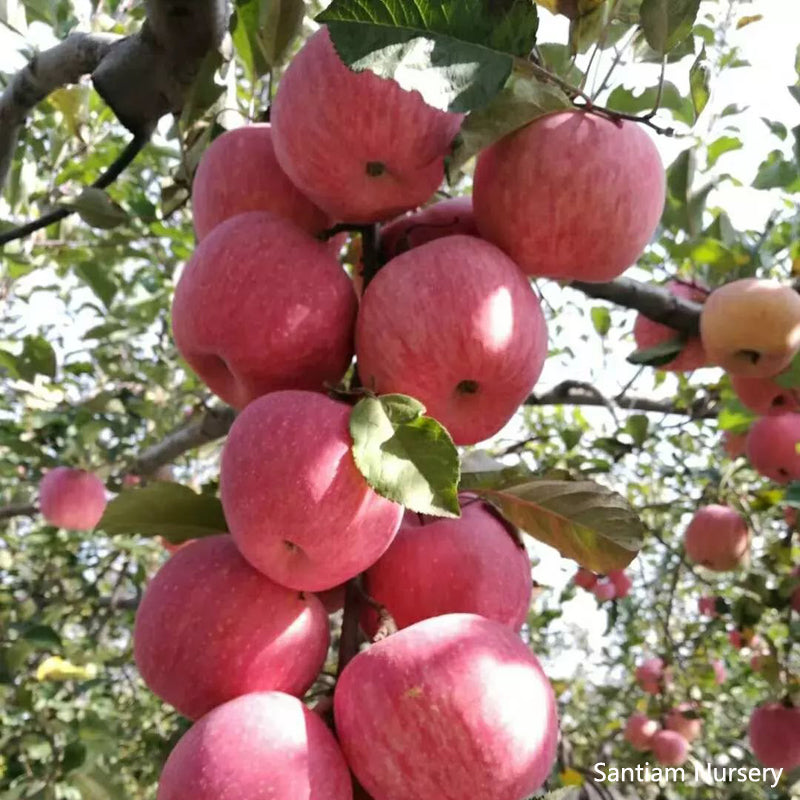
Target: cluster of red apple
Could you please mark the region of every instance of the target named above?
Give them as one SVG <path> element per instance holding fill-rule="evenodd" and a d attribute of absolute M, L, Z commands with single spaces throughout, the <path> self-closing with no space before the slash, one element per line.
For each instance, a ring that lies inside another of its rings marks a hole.
<path fill-rule="evenodd" d="M 575 585 L 587 591 L 592 591 L 599 604 L 617 599 L 622 599 L 628 596 L 632 587 L 632 581 L 623 570 L 612 570 L 604 578 L 582 567 L 579 567 L 573 579 Z"/>

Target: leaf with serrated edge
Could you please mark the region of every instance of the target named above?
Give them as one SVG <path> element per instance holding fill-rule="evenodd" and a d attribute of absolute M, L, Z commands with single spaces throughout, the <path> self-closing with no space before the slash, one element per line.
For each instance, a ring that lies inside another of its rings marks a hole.
<path fill-rule="evenodd" d="M 562 90 L 557 87 L 530 79 L 512 77 L 507 86 L 492 101 L 486 108 L 471 112 L 464 121 L 454 144 L 453 150 L 447 161 L 447 173 L 452 178 L 469 160 L 485 148 L 544 114 L 571 107 L 570 100 Z"/>
<path fill-rule="evenodd" d="M 424 415 L 424 406 L 413 398 L 396 394 L 362 398 L 353 409 L 350 418 L 350 432 L 353 439 L 352 453 L 357 466 L 367 482 L 378 494 L 416 512 L 441 516 L 456 517 L 460 515 L 457 493 L 460 470 L 457 450 L 445 428 L 435 420 Z"/>
<path fill-rule="evenodd" d="M 160 536 L 175 544 L 191 539 L 223 533 L 228 530 L 221 503 L 218 498 L 210 495 L 198 494 L 188 487 L 172 482 L 153 482 L 144 487 L 124 491 L 110 501 L 97 527 L 110 535 L 135 534 L 146 536 Z"/>
<path fill-rule="evenodd" d="M 377 0 L 368 4 L 355 0 L 335 0 L 316 19 L 327 24 L 336 50 L 345 64 L 357 71 L 368 69 L 385 78 L 392 78 L 405 89 L 419 91 L 427 103 L 437 108 L 454 112 L 466 112 L 486 105 L 502 88 L 511 72 L 514 56 L 527 57 L 535 42 L 538 18 L 535 6 L 526 0 L 510 0 L 504 9 L 486 0 L 442 0 L 426 3 L 419 0 Z"/>
<path fill-rule="evenodd" d="M 590 481 L 566 481 L 536 480 L 500 489 L 472 489 L 476 493 L 494 503 L 509 521 L 533 537 L 555 548 L 565 557 L 573 559 L 586 568 L 599 573 L 606 573 L 614 569 L 623 569 L 636 557 L 644 535 L 644 526 L 626 500 L 618 494 Z"/>

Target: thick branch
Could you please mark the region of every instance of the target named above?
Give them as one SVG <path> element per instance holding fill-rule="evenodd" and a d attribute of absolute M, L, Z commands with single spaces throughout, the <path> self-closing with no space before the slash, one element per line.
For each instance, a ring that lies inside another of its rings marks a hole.
<path fill-rule="evenodd" d="M 716 417 L 718 410 L 715 398 L 706 396 L 697 399 L 688 407 L 677 405 L 673 400 L 655 400 L 646 398 L 632 397 L 622 394 L 615 397 L 607 398 L 595 387 L 590 384 L 576 381 L 564 381 L 545 393 L 530 395 L 524 403 L 529 406 L 565 405 L 600 406 L 606 407 L 610 404 L 625 410 L 634 410 L 653 413 L 661 413 L 688 416 L 694 419 L 708 419 Z"/>
<path fill-rule="evenodd" d="M 57 88 L 77 82 L 82 76 L 94 71 L 119 37 L 99 34 L 75 33 L 54 47 L 35 56 L 20 72 L 13 76 L 0 98 L 0 188 L 4 183 L 10 167 L 19 132 L 31 110 Z"/>
<path fill-rule="evenodd" d="M 152 475 L 160 467 L 173 462 L 177 457 L 190 450 L 225 436 L 233 423 L 235 416 L 235 411 L 229 407 L 219 406 L 208 409 L 199 420 L 193 421 L 172 432 L 162 441 L 146 449 L 137 457 L 132 466 L 132 471 L 136 474 L 144 476 Z"/>
<path fill-rule="evenodd" d="M 21 516 L 34 517 L 38 512 L 38 507 L 33 504 L 22 503 L 20 504 L 12 504 L 4 507 L 0 507 L 0 520 L 8 519 Z"/>
<path fill-rule="evenodd" d="M 639 282 L 625 277 L 606 283 L 571 282 L 570 286 L 591 297 L 611 302 L 621 306 L 637 310 L 646 317 L 690 336 L 698 336 L 701 305 L 675 296 L 664 288 Z"/>

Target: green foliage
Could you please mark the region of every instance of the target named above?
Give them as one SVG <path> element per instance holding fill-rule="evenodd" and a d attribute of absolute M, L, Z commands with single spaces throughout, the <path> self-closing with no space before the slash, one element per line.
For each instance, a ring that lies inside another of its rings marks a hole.
<path fill-rule="evenodd" d="M 655 51 L 665 54 L 686 39 L 690 32 L 700 6 L 700 0 L 643 0 L 640 9 L 640 16 L 643 31 L 648 43 Z"/>
<path fill-rule="evenodd" d="M 124 490 L 108 504 L 98 527 L 111 536 L 122 534 L 138 534 L 146 536 L 160 536 L 175 545 L 195 538 L 227 532 L 228 528 L 220 502 L 216 497 L 206 494 L 198 494 L 187 487 L 177 483 L 156 481 L 142 488 Z"/>
<path fill-rule="evenodd" d="M 377 0 L 368 4 L 349 0 L 335 0 L 316 20 L 327 23 L 337 51 L 345 64 L 356 70 L 368 69 L 383 77 L 396 79 L 403 88 L 419 91 L 427 102 L 435 107 L 455 112 L 465 112 L 485 106 L 502 88 L 511 73 L 514 57 L 527 57 L 535 42 L 538 19 L 535 6 L 525 0 L 516 0 L 500 5 L 483 0 L 422 0 Z"/>
<path fill-rule="evenodd" d="M 394 394 L 362 398 L 353 409 L 350 418 L 350 430 L 353 440 L 352 452 L 357 466 L 371 487 L 379 494 L 416 512 L 448 517 L 461 516 L 457 493 L 460 471 L 458 453 L 448 433 L 440 423 L 424 414 L 425 408 L 421 403 L 404 395 Z"/>

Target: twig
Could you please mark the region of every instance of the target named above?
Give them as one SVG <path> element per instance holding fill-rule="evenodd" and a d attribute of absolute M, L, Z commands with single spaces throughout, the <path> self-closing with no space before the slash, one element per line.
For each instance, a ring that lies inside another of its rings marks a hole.
<path fill-rule="evenodd" d="M 149 132 L 145 134 L 139 134 L 135 135 L 107 170 L 91 184 L 92 188 L 104 189 L 113 183 L 119 176 L 132 162 L 149 140 Z M 49 226 L 76 212 L 76 208 L 62 205 L 47 214 L 4 233 L 0 233 L 0 246 L 25 237 L 36 231 Z"/>
<path fill-rule="evenodd" d="M 4 507 L 0 507 L 0 520 L 9 519 L 16 517 L 23 516 L 32 517 L 38 514 L 38 507 L 34 504 L 21 503 L 17 504 L 12 504 Z"/>
<path fill-rule="evenodd" d="M 358 578 L 353 578 L 346 584 L 345 602 L 338 655 L 337 676 L 340 676 L 346 666 L 357 655 L 359 644 L 359 621 L 361 601 L 361 595 L 357 583 Z"/>

